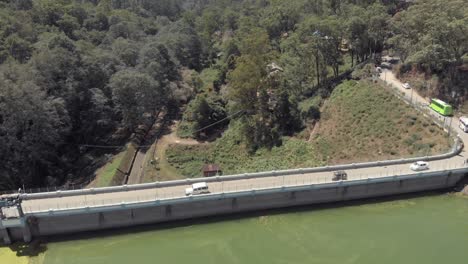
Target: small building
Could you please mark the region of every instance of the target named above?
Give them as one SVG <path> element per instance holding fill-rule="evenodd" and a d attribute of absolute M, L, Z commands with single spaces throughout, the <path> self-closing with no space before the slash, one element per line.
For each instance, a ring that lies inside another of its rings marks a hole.
<path fill-rule="evenodd" d="M 280 72 L 283 72 L 283 68 L 279 66 L 274 62 L 271 63 L 267 65 L 267 69 L 269 73 L 269 76 L 271 76 Z"/>
<path fill-rule="evenodd" d="M 222 171 L 220 167 L 218 165 L 214 164 L 205 164 L 202 169 L 204 177 L 209 177 L 213 176 L 222 175 Z"/>
<path fill-rule="evenodd" d="M 343 52 L 348 52 L 351 47 L 351 46 L 348 40 L 346 39 L 342 39 L 339 46 L 339 50 Z"/>

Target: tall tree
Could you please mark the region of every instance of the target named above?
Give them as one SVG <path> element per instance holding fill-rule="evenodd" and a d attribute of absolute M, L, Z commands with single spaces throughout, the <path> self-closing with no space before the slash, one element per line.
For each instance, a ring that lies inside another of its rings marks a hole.
<path fill-rule="evenodd" d="M 126 126 L 132 131 L 143 118 L 144 113 L 155 114 L 163 105 L 165 97 L 166 96 L 163 89 L 148 75 L 130 70 L 122 70 L 112 76 L 109 84 L 112 90 L 113 98 L 122 113 L 123 121 Z"/>
<path fill-rule="evenodd" d="M 70 127 L 67 113 L 65 109 L 64 102 L 60 99 L 48 98 L 33 82 L 20 80 L 13 82 L 0 77 L 0 157 L 3 161 L 0 165 L 0 183 L 4 189 L 11 189 L 24 185 L 30 187 L 36 185 L 45 184 L 45 175 L 54 175 L 61 165 L 57 149 L 64 141 Z"/>

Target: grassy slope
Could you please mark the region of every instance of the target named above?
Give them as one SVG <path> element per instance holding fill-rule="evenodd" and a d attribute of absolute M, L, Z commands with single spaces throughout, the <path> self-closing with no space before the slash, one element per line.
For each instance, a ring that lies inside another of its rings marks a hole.
<path fill-rule="evenodd" d="M 335 163 L 361 161 L 413 156 L 419 156 L 443 152 L 448 149 L 447 141 L 442 130 L 434 123 L 422 116 L 412 108 L 401 101 L 380 86 L 367 83 L 350 81 L 337 87 L 328 101 L 327 106 L 322 114 L 322 118 L 315 142 L 329 163 Z"/>
<path fill-rule="evenodd" d="M 320 96 L 316 95 L 318 96 L 311 97 L 299 102 L 299 110 L 306 112 L 311 107 L 315 107 L 319 108 L 320 107 L 323 100 Z"/>
<path fill-rule="evenodd" d="M 96 171 L 96 175 L 94 181 L 88 187 L 103 187 L 121 185 L 126 175 L 123 173 L 128 171 L 132 161 L 134 155 L 137 148 L 135 144 L 131 143 L 128 143 L 124 150 L 115 155 L 112 159 L 103 166 Z"/>
<path fill-rule="evenodd" d="M 220 139 L 210 145 L 196 146 L 184 146 L 176 145 L 169 148 L 167 152 L 167 156 L 169 163 L 173 166 L 183 175 L 190 177 L 195 177 L 200 176 L 202 166 L 206 163 L 215 163 L 220 165 L 224 174 L 228 174 L 269 170 L 280 169 L 285 169 L 292 166 L 297 167 L 307 167 L 320 165 L 316 156 L 314 146 L 310 144 L 306 144 L 301 140 L 293 138 L 284 138 L 282 147 L 276 147 L 270 150 L 262 149 L 258 150 L 254 155 L 249 155 L 246 148 L 242 143 L 238 135 L 238 125 L 234 122 L 231 126 Z"/>
<path fill-rule="evenodd" d="M 108 163 L 102 168 L 98 171 L 96 175 L 96 179 L 94 183 L 94 187 L 103 187 L 110 186 L 117 171 L 124 157 L 125 153 L 126 152 L 121 152 L 112 158 L 112 159 L 110 163 Z"/>
<path fill-rule="evenodd" d="M 176 180 L 181 178 L 181 176 L 177 170 L 172 166 L 168 162 L 166 157 L 168 146 L 169 148 L 169 143 L 165 141 L 165 137 L 163 137 L 158 140 L 157 146 L 153 145 L 147 153 L 155 153 L 155 157 L 156 161 L 149 161 L 145 164 L 145 168 L 143 180 L 144 183 L 150 182 L 161 181 L 165 181 Z M 156 147 L 156 151 L 154 148 Z"/>
<path fill-rule="evenodd" d="M 237 123 L 233 122 L 230 127 L 220 139 L 208 146 L 173 146 L 168 149 L 167 154 L 168 161 L 183 175 L 190 177 L 200 176 L 203 163 L 218 163 L 226 174 L 292 168 L 316 166 L 336 163 L 375 160 L 405 156 L 425 155 L 448 150 L 447 142 L 441 129 L 430 121 L 422 117 L 416 112 L 380 86 L 367 83 L 350 81 L 338 86 L 334 91 L 325 108 L 316 138 L 310 143 L 297 138 L 284 138 L 282 146 L 274 148 L 270 151 L 262 148 L 253 155 L 249 155 L 239 136 Z"/>

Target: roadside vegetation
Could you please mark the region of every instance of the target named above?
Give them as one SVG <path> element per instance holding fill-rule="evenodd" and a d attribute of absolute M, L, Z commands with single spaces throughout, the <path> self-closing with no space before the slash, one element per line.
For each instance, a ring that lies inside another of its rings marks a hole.
<path fill-rule="evenodd" d="M 309 142 L 310 129 L 305 129 L 292 136 L 282 137 L 282 144 L 271 148 L 261 148 L 252 153 L 242 138 L 241 129 L 242 125 L 238 122 L 231 122 L 228 130 L 217 140 L 209 145 L 197 146 L 186 146 L 174 144 L 168 149 L 166 155 L 169 163 L 176 169 L 181 177 L 198 177 L 202 174 L 201 169 L 204 164 L 211 163 L 219 164 L 225 174 L 252 172 L 292 168 L 311 167 L 330 164 L 370 161 L 437 154 L 447 151 L 450 146 L 446 134 L 434 123 L 400 100 L 389 91 L 377 84 L 362 79 L 362 81 L 348 81 L 336 87 L 328 100 L 322 112 L 319 127 Z"/>
<path fill-rule="evenodd" d="M 113 156 L 111 161 L 107 163 L 101 168 L 96 171 L 96 173 L 95 180 L 88 186 L 93 187 L 104 187 L 108 186 L 115 185 L 115 179 L 122 161 L 125 156 L 126 151 L 124 151 Z"/>
<path fill-rule="evenodd" d="M 448 1 L 428 0 L 426 1 L 418 1 L 418 4 L 410 6 L 407 10 L 401 12 L 392 19 L 392 25 L 394 29 L 394 35 L 388 40 L 388 44 L 396 55 L 400 57 L 402 63 L 395 69 L 397 76 L 417 89 L 423 96 L 440 98 L 466 112 L 465 102 L 468 96 L 467 84 L 468 80 L 468 1 Z"/>
<path fill-rule="evenodd" d="M 439 126 L 402 101 L 380 85 L 365 81 L 349 81 L 337 87 L 331 95 L 321 116 L 320 126 L 314 138 L 315 144 L 320 147 L 319 151 L 330 164 L 335 164 L 339 163 L 389 159 L 404 157 L 422 156 L 436 154 L 448 151 L 452 142 Z"/>

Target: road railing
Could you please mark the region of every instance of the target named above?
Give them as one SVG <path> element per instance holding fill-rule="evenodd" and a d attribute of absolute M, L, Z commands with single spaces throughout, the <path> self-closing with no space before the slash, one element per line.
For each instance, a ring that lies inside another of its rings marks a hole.
<path fill-rule="evenodd" d="M 381 183 L 413 179 L 429 178 L 468 173 L 468 167 L 456 165 L 454 166 L 447 166 L 439 170 L 411 173 L 398 174 L 398 172 L 381 177 L 368 177 L 371 175 L 362 175 L 346 181 L 333 181 L 328 178 L 321 181 L 309 181 L 305 179 L 293 181 L 291 180 L 285 183 L 278 181 L 268 185 L 256 184 L 243 184 L 226 188 L 220 187 L 213 189 L 210 188 L 212 192 L 208 194 L 190 196 L 186 196 L 179 192 L 175 193 L 169 193 L 159 194 L 155 189 L 155 193 L 148 195 L 135 196 L 130 199 L 117 198 L 96 200 L 85 200 L 68 203 L 56 204 L 42 204 L 30 207 L 26 206 L 23 209 L 26 216 L 48 216 L 67 215 L 111 211 L 124 209 L 137 208 L 144 208 L 149 206 L 166 205 L 171 205 L 182 203 L 201 201 L 206 201 L 230 198 L 237 198 L 241 197 L 263 195 L 275 193 L 314 190 L 369 184 Z"/>
<path fill-rule="evenodd" d="M 332 171 L 356 169 L 375 167 L 381 167 L 402 164 L 407 164 L 419 161 L 430 161 L 448 159 L 459 154 L 463 148 L 463 142 L 457 137 L 450 151 L 446 153 L 437 155 L 411 158 L 390 160 L 339 165 L 319 167 L 272 171 L 251 173 L 247 173 L 232 175 L 201 178 L 193 178 L 181 180 L 148 183 L 95 188 L 61 191 L 48 192 L 28 194 L 22 194 L 23 200 L 40 199 L 73 196 L 98 194 L 105 193 L 122 192 L 149 189 L 187 185 L 191 185 L 198 182 L 212 182 L 233 181 L 245 179 L 261 178 L 265 177 L 299 175 L 309 173 L 331 172 Z"/>
<path fill-rule="evenodd" d="M 413 89 L 406 91 L 402 91 L 392 83 L 384 80 L 379 81 L 390 88 L 394 95 L 412 106 L 426 117 L 430 119 L 449 134 L 449 136 L 455 137 L 458 134 L 453 127 L 450 126 L 449 121 L 451 117 L 447 117 L 443 116 L 429 108 L 429 102 L 425 101 L 418 101 L 417 97 L 411 95 L 414 93 Z"/>

